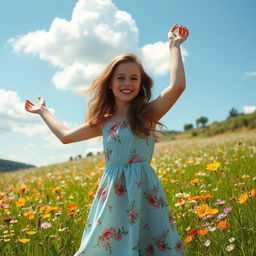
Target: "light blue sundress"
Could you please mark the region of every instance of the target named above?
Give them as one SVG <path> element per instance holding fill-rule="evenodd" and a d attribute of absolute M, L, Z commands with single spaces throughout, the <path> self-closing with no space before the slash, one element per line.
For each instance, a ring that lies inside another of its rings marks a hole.
<path fill-rule="evenodd" d="M 106 162 L 106 168 L 101 179 L 93 202 L 87 219 L 86 226 L 83 233 L 80 247 L 74 256 L 168 256 L 185 255 L 184 249 L 172 219 L 160 180 L 150 164 L 154 149 L 155 139 L 152 135 L 146 138 L 135 136 L 132 132 L 127 120 L 116 122 L 106 122 L 103 129 L 103 145 Z"/>

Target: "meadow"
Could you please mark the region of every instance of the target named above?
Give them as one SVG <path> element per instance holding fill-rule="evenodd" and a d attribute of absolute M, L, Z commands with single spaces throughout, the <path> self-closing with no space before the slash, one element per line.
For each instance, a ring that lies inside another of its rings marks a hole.
<path fill-rule="evenodd" d="M 155 145 L 155 150 L 151 165 L 155 170 L 163 186 L 169 206 L 170 211 L 188 256 L 198 256 L 202 255 L 213 256 L 223 255 L 250 256 L 256 255 L 256 231 L 255 227 L 256 217 L 255 197 L 256 193 L 256 129 L 245 132 L 240 132 L 220 135 L 209 138 L 195 138 L 164 141 Z M 45 255 L 51 256 L 60 255 L 73 255 L 78 248 L 89 211 L 105 167 L 105 162 L 103 154 L 82 159 L 40 168 L 0 174 L 0 255 L 16 256 Z"/>

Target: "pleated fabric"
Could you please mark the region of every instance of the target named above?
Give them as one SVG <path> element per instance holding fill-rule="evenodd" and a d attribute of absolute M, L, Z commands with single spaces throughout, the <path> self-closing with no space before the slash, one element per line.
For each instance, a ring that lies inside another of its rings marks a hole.
<path fill-rule="evenodd" d="M 158 177 L 150 164 L 154 149 L 155 139 L 152 135 L 146 138 L 135 136 L 131 131 L 128 120 L 117 122 L 106 122 L 103 131 L 103 144 L 106 163 L 106 168 L 101 179 L 87 219 L 86 225 L 82 237 L 80 247 L 74 256 L 167 256 L 186 255 L 170 213 L 164 192 Z"/>

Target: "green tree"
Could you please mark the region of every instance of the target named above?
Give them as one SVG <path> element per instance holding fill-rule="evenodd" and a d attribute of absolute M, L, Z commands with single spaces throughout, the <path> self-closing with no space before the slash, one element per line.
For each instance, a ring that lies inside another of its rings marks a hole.
<path fill-rule="evenodd" d="M 193 124 L 185 124 L 183 128 L 184 128 L 184 132 L 185 131 L 193 129 Z"/>
<path fill-rule="evenodd" d="M 236 110 L 233 106 L 232 108 L 229 112 L 229 114 L 228 118 L 231 118 L 239 115 L 240 114 L 237 110 L 237 108 Z"/>
<path fill-rule="evenodd" d="M 204 116 L 202 116 L 196 120 L 196 124 L 198 128 L 199 124 L 201 124 L 203 128 L 204 126 L 205 128 L 206 123 L 208 122 L 208 118 Z"/>

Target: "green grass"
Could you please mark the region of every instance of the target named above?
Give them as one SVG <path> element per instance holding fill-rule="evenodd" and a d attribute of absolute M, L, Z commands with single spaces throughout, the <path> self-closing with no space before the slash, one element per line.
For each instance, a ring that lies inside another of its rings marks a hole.
<path fill-rule="evenodd" d="M 256 134 L 255 129 L 245 133 L 236 133 L 208 138 L 195 138 L 161 142 L 156 144 L 152 164 L 163 186 L 171 213 L 188 255 L 201 256 L 234 255 L 245 256 L 256 255 L 255 238 L 255 219 L 256 214 L 255 205 L 255 197 L 252 193 L 256 180 Z M 0 174 L 0 236 L 0 255 L 12 256 L 39 255 L 73 255 L 80 245 L 81 238 L 87 216 L 101 177 L 104 171 L 104 155 L 99 155 L 88 158 L 55 165 L 21 171 Z M 196 208 L 204 203 L 210 207 L 219 211 L 206 219 L 201 218 L 197 215 Z M 39 207 L 45 205 L 58 208 L 50 208 L 50 216 L 40 221 L 51 223 L 51 227 L 47 229 L 38 228 L 38 218 L 47 213 Z M 188 243 L 184 241 L 192 230 L 197 229 L 198 233 L 202 229 L 202 225 L 207 225 L 208 233 L 204 236 L 199 233 L 192 236 L 192 241 Z M 219 221 L 217 217 L 227 207 L 233 207 L 228 215 Z M 220 162 L 220 167 L 215 171 L 207 170 L 207 165 L 214 162 Z M 217 225 L 222 220 L 229 222 L 229 227 L 221 230 Z M 243 203 L 238 202 L 239 196 L 246 192 L 249 198 Z M 189 200 L 193 197 L 207 195 L 213 196 L 207 199 Z M 24 206 L 18 207 L 15 203 L 21 198 L 26 198 Z M 66 209 L 72 202 L 78 206 L 73 210 Z M 225 200 L 223 205 L 215 205 L 216 200 Z M 26 238 L 31 240 L 23 244 L 17 240 Z M 233 243 L 234 249 L 228 252 L 226 247 Z M 197 184 L 190 184 L 195 178 L 200 178 Z M 38 231 L 33 235 L 28 235 L 26 231 Z M 31 219 L 23 213 L 31 211 Z M 205 245 L 207 240 L 209 245 Z M 56 192 L 51 191 L 55 188 Z M 9 216 L 12 220 L 8 221 Z"/>

